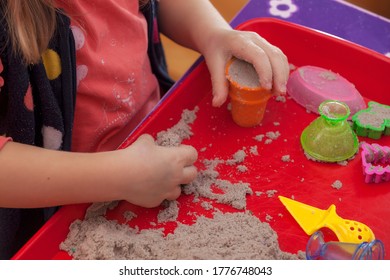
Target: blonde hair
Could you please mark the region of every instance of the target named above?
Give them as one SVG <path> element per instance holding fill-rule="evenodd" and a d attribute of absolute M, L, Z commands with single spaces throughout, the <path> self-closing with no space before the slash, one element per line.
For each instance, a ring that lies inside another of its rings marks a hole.
<path fill-rule="evenodd" d="M 11 0 L 7 1 L 2 1 L 9 30 L 9 35 L 12 47 L 12 48 L 16 54 L 21 55 L 21 56 L 26 64 L 39 62 L 42 54 L 47 47 L 56 27 L 56 10 L 52 0 Z"/>
<path fill-rule="evenodd" d="M 9 35 L 13 51 L 22 57 L 23 61 L 27 64 L 31 64 L 39 62 L 41 59 L 41 54 L 46 50 L 50 40 L 55 32 L 56 24 L 56 12 L 57 10 L 52 0 L 0 0 L 5 12 L 5 16 L 9 30 Z M 150 0 L 139 0 L 140 7 L 147 5 Z"/>

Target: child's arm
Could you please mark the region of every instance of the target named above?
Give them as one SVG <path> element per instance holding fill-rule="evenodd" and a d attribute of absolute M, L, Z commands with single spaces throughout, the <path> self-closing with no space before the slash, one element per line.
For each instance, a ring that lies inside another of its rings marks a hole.
<path fill-rule="evenodd" d="M 20 208 L 41 207 L 76 203 L 109 201 L 125 199 L 134 204 L 149 207 L 156 207 L 165 199 L 172 200 L 177 198 L 181 193 L 180 184 L 187 184 L 196 177 L 196 170 L 193 164 L 197 158 L 197 153 L 194 148 L 184 145 L 177 147 L 165 147 L 157 146 L 151 136 L 145 134 L 127 149 L 110 152 L 94 153 L 74 153 L 49 150 L 8 141 L 0 152 L 0 207 L 15 207 Z"/>
<path fill-rule="evenodd" d="M 160 28 L 163 33 L 178 43 L 200 52 L 204 56 L 210 72 L 213 85 L 213 106 L 221 106 L 227 98 L 227 83 L 224 72 L 226 63 L 232 55 L 252 63 L 259 75 L 261 84 L 266 88 L 272 88 L 275 93 L 285 92 L 285 88 L 289 73 L 289 67 L 287 59 L 281 50 L 271 44 L 254 32 L 234 31 L 208 0 L 188 0 L 184 1 L 166 0 L 160 0 L 159 17 Z"/>

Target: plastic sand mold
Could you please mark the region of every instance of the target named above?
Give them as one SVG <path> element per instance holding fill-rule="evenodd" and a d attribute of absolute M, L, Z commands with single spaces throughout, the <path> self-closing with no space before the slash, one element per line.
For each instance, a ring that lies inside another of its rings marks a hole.
<path fill-rule="evenodd" d="M 261 87 L 259 83 L 256 71 L 252 65 L 244 61 L 234 58 L 227 63 L 226 70 L 226 76 L 229 82 L 229 94 L 231 101 L 231 111 L 232 117 L 235 123 L 243 127 L 252 127 L 260 124 L 264 116 L 268 100 L 270 99 L 272 95 L 270 91 Z M 245 79 L 240 79 L 240 77 L 244 77 Z"/>
<path fill-rule="evenodd" d="M 312 112 L 319 113 L 318 108 L 320 104 L 326 100 L 337 100 L 346 103 L 349 107 L 352 115 L 358 111 L 367 108 L 363 98 L 353 84 L 340 75 L 330 70 L 315 66 L 308 65 L 306 66 L 302 66 L 295 70 L 291 73 L 287 85 L 287 89 L 291 97 L 298 103 Z"/>
<path fill-rule="evenodd" d="M 346 160 L 354 156 L 358 150 L 358 138 L 347 121 L 350 111 L 349 107 L 345 103 L 332 100 L 328 100 L 321 103 L 319 107 L 320 116 L 304 129 L 301 135 L 301 143 L 304 150 L 309 156 L 317 160 L 325 162 L 338 162 Z"/>
<path fill-rule="evenodd" d="M 165 210 L 164 206 L 147 209 L 122 201 L 113 209 L 106 212 L 105 218 L 133 228 L 146 229 L 161 229 L 166 234 L 173 232 L 179 223 L 187 225 L 194 224 L 199 216 L 211 217 L 216 210 L 225 213 L 232 212 L 247 211 L 263 222 L 267 222 L 277 234 L 280 250 L 294 254 L 305 249 L 309 238 L 279 200 L 277 196 L 291 197 L 322 209 L 328 208 L 332 204 L 336 204 L 339 216 L 360 221 L 369 226 L 375 234 L 376 239 L 381 240 L 386 247 L 390 246 L 390 206 L 390 189 L 386 187 L 367 185 L 362 178 L 361 153 L 359 153 L 345 165 L 324 163 L 308 160 L 303 152 L 300 141 L 300 134 L 318 115 L 310 112 L 286 95 L 284 101 L 274 96 L 268 100 L 266 111 L 260 125 L 248 128 L 239 126 L 233 121 L 229 107 L 229 101 L 218 108 L 212 106 L 212 94 L 211 79 L 204 61 L 200 60 L 185 77 L 176 83 L 150 115 L 127 137 L 119 148 L 129 147 L 141 134 L 147 133 L 155 137 L 160 132 L 170 128 L 179 122 L 184 109 L 192 110 L 197 106 L 196 118 L 190 125 L 193 135 L 182 144 L 189 144 L 198 150 L 197 169 L 204 170 L 204 161 L 217 159 L 228 163 L 237 151 L 242 151 L 247 155 L 240 165 L 219 164 L 215 170 L 221 180 L 226 180 L 234 184 L 246 183 L 253 193 L 245 196 L 245 209 L 238 210 L 229 205 L 201 197 L 195 200 L 193 195 L 182 194 L 177 200 L 178 212 L 176 220 L 163 223 L 157 222 L 160 211 Z M 252 31 L 262 35 L 266 40 L 282 49 L 289 59 L 290 63 L 298 67 L 302 65 L 316 65 L 340 74 L 354 84 L 367 102 L 371 100 L 384 104 L 390 104 L 390 96 L 382 93 L 390 91 L 388 76 L 390 72 L 390 58 L 346 41 L 298 25 L 275 19 L 262 18 L 248 21 L 237 28 Z M 64 251 L 60 250 L 59 246 L 66 238 L 70 231 L 70 226 L 76 219 L 83 219 L 89 204 L 63 206 L 14 257 L 14 259 L 67 259 L 72 258 Z M 382 146 L 390 146 L 390 137 L 383 137 L 375 141 Z M 130 211 L 138 216 L 127 221 L 124 214 Z M 333 188 L 332 185 L 336 180 L 341 182 L 341 188 Z M 372 141 L 366 138 L 360 141 Z M 211 206 L 206 209 L 203 204 Z"/>
<path fill-rule="evenodd" d="M 368 108 L 360 111 L 353 115 L 352 119 L 353 123 L 353 127 L 356 132 L 358 136 L 362 136 L 367 137 L 374 139 L 378 139 L 384 136 L 390 135 L 390 106 L 385 105 L 372 101 L 368 103 Z"/>
<path fill-rule="evenodd" d="M 327 210 L 323 210 L 279 195 L 280 200 L 294 218 L 305 232 L 306 234 L 311 235 L 316 231 L 324 227 L 328 228 L 333 231 L 341 242 L 346 242 L 357 243 L 374 241 L 375 237 L 374 234 L 369 227 L 362 223 L 355 221 L 344 219 L 337 215 L 336 211 L 336 207 L 333 203 Z"/>
<path fill-rule="evenodd" d="M 361 152 L 363 172 L 364 176 L 364 181 L 367 183 L 375 183 L 386 182 L 390 181 L 390 147 L 386 146 L 382 146 L 376 143 L 370 144 L 366 143 L 362 143 L 362 152 Z"/>
<path fill-rule="evenodd" d="M 376 239 L 370 242 L 354 243 L 332 241 L 328 242 L 325 242 L 323 233 L 320 231 L 316 231 L 310 238 L 307 245 L 306 250 L 306 258 L 309 260 L 315 260 L 319 259 L 326 260 L 380 260 L 384 259 L 385 251 L 384 245 L 381 241 Z"/>

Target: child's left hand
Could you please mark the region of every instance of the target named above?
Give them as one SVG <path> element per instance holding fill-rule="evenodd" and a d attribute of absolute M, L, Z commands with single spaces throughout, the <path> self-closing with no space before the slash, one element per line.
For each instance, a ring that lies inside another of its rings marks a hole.
<path fill-rule="evenodd" d="M 243 31 L 220 29 L 220 31 L 216 32 L 210 41 L 207 48 L 203 53 L 211 75 L 213 91 L 213 106 L 220 106 L 226 101 L 228 93 L 228 84 L 225 75 L 225 66 L 229 59 L 233 56 L 246 61 L 252 64 L 259 75 L 260 83 L 264 88 L 271 89 L 275 95 L 286 92 L 286 85 L 289 74 L 289 66 L 287 58 L 281 50 L 264 39 L 255 32 Z"/>

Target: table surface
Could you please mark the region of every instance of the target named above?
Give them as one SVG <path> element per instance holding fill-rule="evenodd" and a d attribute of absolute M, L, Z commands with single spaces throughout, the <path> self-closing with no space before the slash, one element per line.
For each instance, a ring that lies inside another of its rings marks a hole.
<path fill-rule="evenodd" d="M 390 56 L 390 20 L 375 14 L 344 1 L 338 0 L 250 0 L 246 6 L 240 11 L 232 21 L 230 25 L 235 26 L 247 20 L 258 17 L 268 17 L 277 18 L 315 29 L 334 35 L 358 44 L 385 55 Z"/>

